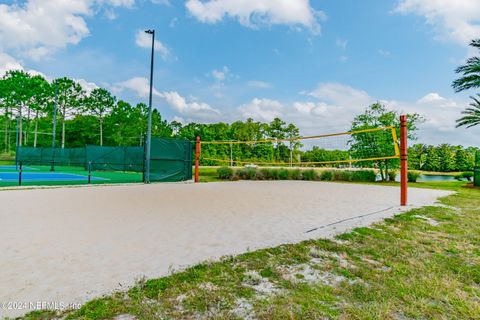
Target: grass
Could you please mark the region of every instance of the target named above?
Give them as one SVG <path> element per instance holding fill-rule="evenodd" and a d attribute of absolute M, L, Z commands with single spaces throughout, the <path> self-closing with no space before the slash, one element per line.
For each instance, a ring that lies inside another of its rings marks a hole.
<path fill-rule="evenodd" d="M 368 227 L 358 228 L 330 240 L 320 239 L 256 251 L 199 264 L 162 278 L 141 281 L 133 288 L 88 302 L 79 309 L 59 313 L 42 311 L 29 314 L 23 319 L 108 319 L 120 315 L 130 315 L 140 319 L 240 319 L 244 318 L 273 319 L 480 319 L 480 225 L 478 221 L 480 213 L 480 189 L 466 188 L 462 182 L 416 183 L 418 187 L 453 190 L 457 193 L 441 200 L 441 205 L 412 210 Z"/>

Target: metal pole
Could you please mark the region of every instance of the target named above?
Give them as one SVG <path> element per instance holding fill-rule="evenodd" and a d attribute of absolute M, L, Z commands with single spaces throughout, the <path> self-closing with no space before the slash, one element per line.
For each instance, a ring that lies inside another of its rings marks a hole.
<path fill-rule="evenodd" d="M 18 170 L 18 165 L 19 157 L 18 159 L 19 147 L 19 115 L 17 115 L 16 135 L 16 170 Z"/>
<path fill-rule="evenodd" d="M 155 30 L 147 30 L 146 33 L 152 35 L 151 63 L 150 72 L 150 90 L 149 95 L 148 118 L 147 139 L 146 143 L 145 166 L 144 183 L 150 183 L 150 168 L 151 146 L 151 138 L 152 116 L 152 102 L 153 80 L 154 54 Z"/>
<path fill-rule="evenodd" d="M 19 177 L 19 186 L 23 185 L 22 184 L 22 180 L 23 166 L 22 161 L 20 161 Z"/>
<path fill-rule="evenodd" d="M 88 184 L 91 184 L 91 173 L 92 163 L 90 160 L 88 163 Z"/>
<path fill-rule="evenodd" d="M 400 155 L 401 169 L 400 173 L 401 193 L 401 206 L 407 206 L 408 188 L 408 147 L 407 142 L 408 144 L 407 131 L 407 116 L 403 114 L 400 118 Z"/>
<path fill-rule="evenodd" d="M 50 171 L 55 171 L 54 164 L 55 160 L 56 136 L 56 127 L 57 107 L 58 86 L 56 83 L 55 85 L 55 96 L 54 100 L 53 117 L 52 139 L 52 156 L 51 167 Z"/>

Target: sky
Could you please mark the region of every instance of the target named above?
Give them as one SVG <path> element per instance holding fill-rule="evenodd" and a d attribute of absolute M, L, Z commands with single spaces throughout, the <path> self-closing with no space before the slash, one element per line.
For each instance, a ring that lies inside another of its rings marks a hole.
<path fill-rule="evenodd" d="M 0 1 L 0 77 L 6 70 L 19 69 L 44 75 L 48 79 L 66 76 L 77 80 L 88 91 L 96 87 L 106 87 L 119 98 L 133 103 L 148 102 L 151 38 L 144 30 L 155 29 L 154 105 L 168 121 L 211 123 L 220 121 L 231 122 L 251 117 L 258 121 L 271 121 L 275 116 L 298 125 L 303 136 L 347 131 L 355 115 L 362 113 L 369 104 L 379 101 L 390 109 L 405 113 L 418 112 L 426 118 L 418 133 L 418 142 L 433 144 L 445 143 L 480 146 L 480 126 L 471 129 L 455 128 L 455 122 L 476 91 L 454 93 L 450 83 L 458 77 L 453 71 L 469 57 L 478 53 L 467 45 L 472 39 L 480 37 L 480 1 L 475 0 L 146 0 L 28 0 L 24 1 Z"/>

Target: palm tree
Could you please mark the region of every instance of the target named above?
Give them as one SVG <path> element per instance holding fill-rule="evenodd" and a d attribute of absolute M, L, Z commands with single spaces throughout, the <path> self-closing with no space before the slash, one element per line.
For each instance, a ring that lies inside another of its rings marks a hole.
<path fill-rule="evenodd" d="M 468 108 L 462 112 L 462 114 L 466 115 L 457 120 L 457 128 L 462 126 L 466 126 L 468 128 L 475 126 L 480 124 L 480 94 L 478 94 L 477 97 L 472 97 L 470 98 L 474 101 L 469 105 L 472 106 Z"/>
<path fill-rule="evenodd" d="M 467 60 L 466 64 L 457 68 L 455 72 L 462 75 L 462 77 L 454 81 L 452 85 L 455 91 L 458 92 L 474 88 L 480 88 L 480 57 L 472 57 Z M 480 50 L 480 39 L 476 39 L 471 41 L 470 46 L 476 48 Z"/>

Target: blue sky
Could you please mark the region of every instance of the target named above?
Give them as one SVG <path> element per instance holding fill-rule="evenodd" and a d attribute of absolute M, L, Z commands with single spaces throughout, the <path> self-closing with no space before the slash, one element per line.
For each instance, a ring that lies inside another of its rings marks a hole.
<path fill-rule="evenodd" d="M 77 79 L 87 90 L 99 85 L 108 88 L 120 98 L 132 102 L 146 102 L 149 66 L 149 39 L 141 30 L 153 27 L 157 33 L 155 75 L 155 105 L 168 120 L 207 122 L 220 121 L 229 122 L 250 117 L 260 121 L 269 121 L 276 116 L 297 124 L 305 135 L 348 130 L 351 119 L 373 102 L 381 101 L 394 110 L 422 113 L 427 119 L 419 133 L 420 142 L 479 145 L 480 128 L 467 130 L 454 128 L 456 119 L 475 91 L 455 95 L 450 84 L 455 78 L 454 69 L 474 52 L 466 46 L 470 40 L 480 35 L 480 3 L 476 0 L 371 0 L 367 1 L 267 0 L 30 0 L 25 1 L 0 1 L 0 74 L 14 67 L 41 73 L 50 78 L 67 76 Z"/>

